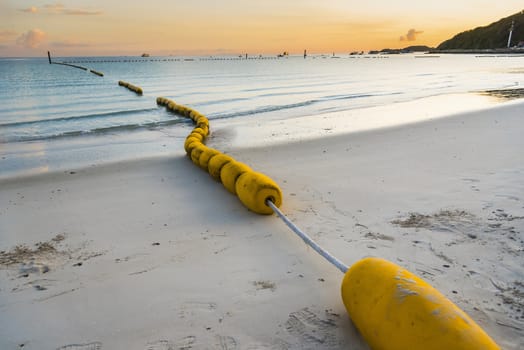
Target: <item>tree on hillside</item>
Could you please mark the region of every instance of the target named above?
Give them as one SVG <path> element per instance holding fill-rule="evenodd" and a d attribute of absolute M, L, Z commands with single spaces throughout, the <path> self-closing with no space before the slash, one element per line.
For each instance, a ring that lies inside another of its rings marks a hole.
<path fill-rule="evenodd" d="M 441 50 L 460 49 L 489 49 L 502 48 L 506 47 L 511 26 L 514 22 L 514 28 L 510 46 L 516 46 L 520 41 L 524 40 L 524 10 L 518 13 L 500 20 L 487 26 L 478 28 L 460 33 L 456 35 L 452 38 L 441 43 L 437 48 Z"/>

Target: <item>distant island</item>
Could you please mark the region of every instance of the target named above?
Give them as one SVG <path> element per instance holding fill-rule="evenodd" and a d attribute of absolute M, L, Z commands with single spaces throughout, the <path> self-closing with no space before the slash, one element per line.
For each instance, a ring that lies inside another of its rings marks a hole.
<path fill-rule="evenodd" d="M 369 51 L 369 54 L 394 54 L 409 53 L 422 52 L 426 52 L 434 50 L 434 48 L 422 45 L 418 45 L 414 46 L 410 46 L 405 48 L 400 49 L 396 49 L 386 48 L 379 51 Z"/>

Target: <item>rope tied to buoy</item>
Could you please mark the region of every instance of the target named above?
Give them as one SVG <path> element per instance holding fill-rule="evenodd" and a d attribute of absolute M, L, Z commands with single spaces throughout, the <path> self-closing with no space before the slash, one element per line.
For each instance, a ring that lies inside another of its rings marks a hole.
<path fill-rule="evenodd" d="M 421 348 L 428 350 L 452 349 L 465 350 L 483 349 L 490 350 L 500 350 L 498 346 L 480 326 L 456 305 L 428 283 L 409 271 L 387 260 L 374 257 L 363 258 L 349 267 L 320 246 L 281 212 L 269 197 L 264 201 L 284 223 L 308 245 L 344 274 L 341 286 L 342 301 L 352 321 L 363 337 L 372 349 L 399 350 Z"/>
<path fill-rule="evenodd" d="M 205 116 L 190 108 L 163 97 L 157 97 L 157 104 L 164 106 L 172 112 L 192 119 L 196 126 L 186 139 L 183 147 L 194 164 L 207 171 L 214 178 L 221 181 L 226 189 L 237 196 L 246 207 L 256 213 L 269 215 L 275 213 L 296 234 L 310 247 L 345 274 L 341 284 L 342 301 L 355 326 L 372 349 L 393 350 L 415 349 L 438 350 L 444 349 L 467 350 L 479 349 L 496 350 L 501 349 L 467 314 L 428 283 L 402 267 L 384 259 L 372 257 L 363 258 L 349 267 L 321 247 L 282 213 L 278 208 L 282 203 L 282 192 L 276 183 L 264 174 L 255 172 L 248 166 L 219 151 L 207 147 L 204 143 L 209 133 L 209 121 Z"/>
<path fill-rule="evenodd" d="M 298 227 L 288 218 L 279 209 L 273 202 L 271 199 L 267 199 L 266 203 L 285 224 L 296 234 L 309 246 L 313 249 L 343 273 L 346 273 L 349 267 L 343 263 L 320 246 L 310 237 Z"/>

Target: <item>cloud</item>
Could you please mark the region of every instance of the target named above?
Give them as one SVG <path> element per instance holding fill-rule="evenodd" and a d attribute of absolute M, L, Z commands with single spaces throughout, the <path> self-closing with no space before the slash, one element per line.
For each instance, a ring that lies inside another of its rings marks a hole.
<path fill-rule="evenodd" d="M 31 6 L 31 7 L 23 9 L 19 9 L 20 12 L 32 13 L 36 13 L 38 12 L 38 8 L 34 6 Z"/>
<path fill-rule="evenodd" d="M 53 3 L 55 4 L 50 4 L 44 5 L 44 7 L 48 12 L 53 13 L 59 14 L 63 12 L 65 8 L 63 4 L 59 3 Z"/>
<path fill-rule="evenodd" d="M 64 9 L 64 14 L 69 15 L 100 15 L 104 13 L 101 11 L 92 11 L 77 9 L 66 9 L 65 11 Z"/>
<path fill-rule="evenodd" d="M 415 29 L 409 29 L 406 35 L 400 37 L 400 41 L 414 41 L 418 38 L 416 37 L 424 32 L 422 31 L 418 31 Z"/>
<path fill-rule="evenodd" d="M 74 8 L 66 8 L 63 4 L 59 3 L 52 3 L 54 4 L 50 4 L 44 5 L 44 7 L 48 13 L 54 14 L 69 15 L 77 15 L 82 16 L 95 15 L 99 15 L 103 14 L 103 12 L 98 10 L 94 10 L 94 11 L 82 9 Z"/>
<path fill-rule="evenodd" d="M 16 41 L 17 45 L 22 46 L 26 48 L 34 48 L 38 47 L 41 43 L 45 41 L 46 37 L 46 33 L 39 29 L 32 29 L 24 33 L 18 37 Z"/>

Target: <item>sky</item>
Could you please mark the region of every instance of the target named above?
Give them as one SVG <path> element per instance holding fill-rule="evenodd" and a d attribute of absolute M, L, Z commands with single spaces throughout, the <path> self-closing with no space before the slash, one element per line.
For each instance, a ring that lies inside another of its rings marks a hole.
<path fill-rule="evenodd" d="M 277 54 L 286 51 L 292 54 L 302 54 L 305 48 L 310 53 L 344 53 L 421 45 L 434 46 L 462 31 L 485 25 L 524 10 L 523 0 L 506 0 L 495 2 L 491 0 L 443 0 L 435 1 L 407 0 L 266 0 L 262 1 L 236 0 L 149 0 L 145 1 L 113 0 L 0 0 L 0 57 L 17 57 L 46 56 L 48 49 L 55 56 L 139 55 L 143 53 L 154 55 L 176 55 Z"/>

